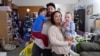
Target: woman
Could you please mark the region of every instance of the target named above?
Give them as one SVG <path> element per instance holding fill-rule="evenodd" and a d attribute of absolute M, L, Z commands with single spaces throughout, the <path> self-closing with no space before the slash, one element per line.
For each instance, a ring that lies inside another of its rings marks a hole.
<path fill-rule="evenodd" d="M 52 48 L 51 46 L 52 52 L 52 56 L 65 56 L 63 55 L 68 56 L 70 51 L 68 50 L 70 50 L 69 46 L 70 46 L 73 44 L 69 41 L 65 41 L 63 35 L 61 31 L 61 25 L 60 24 L 62 20 L 62 16 L 60 12 L 59 11 L 55 11 L 51 16 L 51 22 L 53 25 L 49 28 L 48 32 L 49 40 L 51 44 Z"/>
<path fill-rule="evenodd" d="M 51 21 L 52 25 L 49 29 L 48 32 L 49 40 L 51 44 L 52 54 L 52 56 L 69 56 L 70 55 L 74 56 L 78 56 L 80 55 L 76 53 L 71 50 L 70 47 L 71 46 L 74 44 L 70 41 L 65 40 L 61 31 L 61 25 L 60 25 L 62 20 L 62 16 L 60 12 L 59 11 L 55 11 L 51 16 Z"/>

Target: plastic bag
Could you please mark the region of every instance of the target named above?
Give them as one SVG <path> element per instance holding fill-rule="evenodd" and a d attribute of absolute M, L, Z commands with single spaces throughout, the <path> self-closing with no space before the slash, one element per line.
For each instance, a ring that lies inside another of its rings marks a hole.
<path fill-rule="evenodd" d="M 32 43 L 31 43 L 28 45 L 20 52 L 19 56 L 32 56 L 32 50 L 34 43 L 33 41 Z"/>

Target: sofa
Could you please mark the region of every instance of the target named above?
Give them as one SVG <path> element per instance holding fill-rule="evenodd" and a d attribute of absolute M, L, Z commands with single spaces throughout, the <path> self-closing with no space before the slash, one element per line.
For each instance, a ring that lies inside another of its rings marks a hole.
<path fill-rule="evenodd" d="M 80 49 L 79 50 L 80 56 L 100 56 L 100 35 L 95 35 L 97 36 L 93 36 L 91 40 L 92 41 L 87 42 L 83 42 L 79 43 L 79 47 Z"/>

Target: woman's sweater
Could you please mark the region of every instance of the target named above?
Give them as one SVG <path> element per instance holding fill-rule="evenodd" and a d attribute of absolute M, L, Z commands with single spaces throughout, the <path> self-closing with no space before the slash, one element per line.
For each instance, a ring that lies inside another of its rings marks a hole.
<path fill-rule="evenodd" d="M 70 49 L 68 45 L 68 42 L 63 40 L 65 39 L 64 38 L 61 32 L 61 31 L 57 26 L 53 25 L 49 28 L 48 33 L 49 39 L 51 44 L 52 52 L 55 52 L 57 54 L 68 54 Z"/>

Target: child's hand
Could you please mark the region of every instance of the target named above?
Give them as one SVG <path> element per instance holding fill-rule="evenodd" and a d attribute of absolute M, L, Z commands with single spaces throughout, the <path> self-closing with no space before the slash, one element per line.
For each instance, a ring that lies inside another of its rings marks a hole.
<path fill-rule="evenodd" d="M 52 18 L 50 17 L 46 17 L 47 20 L 50 20 Z"/>
<path fill-rule="evenodd" d="M 64 24 L 64 28 L 67 30 L 71 29 L 70 28 L 70 26 L 68 22 L 67 22 Z"/>
<path fill-rule="evenodd" d="M 65 30 L 69 30 L 70 29 L 69 26 L 64 27 L 67 29 Z"/>
<path fill-rule="evenodd" d="M 74 44 L 70 41 L 68 41 L 68 46 L 72 46 Z"/>

